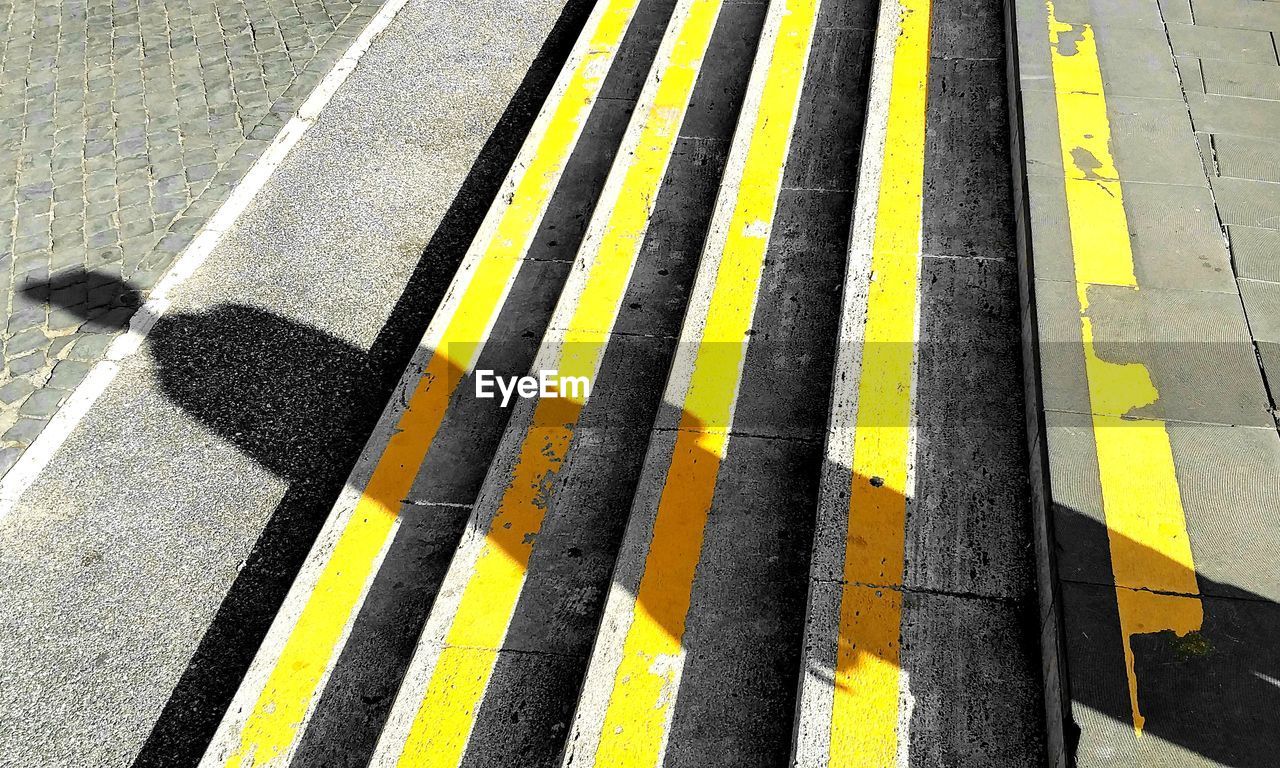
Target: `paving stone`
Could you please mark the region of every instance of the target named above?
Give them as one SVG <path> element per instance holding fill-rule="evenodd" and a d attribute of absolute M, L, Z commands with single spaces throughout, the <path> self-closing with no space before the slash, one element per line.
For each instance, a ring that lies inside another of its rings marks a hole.
<path fill-rule="evenodd" d="M 1263 139 L 1259 137 L 1244 137 L 1232 135 L 1222 135 L 1214 137 L 1214 149 L 1219 175 L 1273 182 L 1280 182 L 1280 141 Z"/>
<path fill-rule="evenodd" d="M 1280 185 L 1267 182 L 1236 178 L 1224 177 L 1215 180 L 1214 189 L 1223 223 L 1269 228 L 1280 228 Z"/>
<path fill-rule="evenodd" d="M 1255 0 L 1192 0 L 1192 6 L 1196 23 L 1205 26 L 1254 30 L 1280 31 L 1280 4 Z"/>
<path fill-rule="evenodd" d="M 27 445 L 34 441 L 43 429 L 47 422 L 37 418 L 21 418 L 16 424 L 4 433 L 2 440 Z"/>
<path fill-rule="evenodd" d="M 1280 282 L 1280 229 L 1269 229 L 1230 225 L 1228 231 L 1234 263 L 1238 277 L 1249 279 Z"/>
<path fill-rule="evenodd" d="M 0 475 L 7 473 L 20 458 L 23 452 L 21 446 L 11 446 L 0 450 Z"/>
<path fill-rule="evenodd" d="M 47 316 L 44 305 L 24 298 L 16 298 L 13 303 L 7 324 L 7 333 L 11 335 L 17 334 L 23 330 L 44 322 Z"/>
<path fill-rule="evenodd" d="M 89 362 L 101 359 L 111 342 L 113 337 L 108 334 L 82 335 L 72 343 L 69 354 L 70 359 Z"/>
<path fill-rule="evenodd" d="M 1203 59 L 1217 59 L 1275 65 L 1277 61 L 1271 35 L 1267 31 L 1258 30 L 1221 28 L 1202 25 L 1170 23 L 1166 26 L 1175 54 L 1192 56 Z"/>
<path fill-rule="evenodd" d="M 46 362 L 46 355 L 37 351 L 22 357 L 11 358 L 7 360 L 8 367 L 11 374 L 22 376 L 37 370 L 44 366 Z"/>
<path fill-rule="evenodd" d="M 1257 64 L 1217 60 L 1207 60 L 1202 63 L 1206 93 L 1258 99 L 1280 100 L 1280 66 L 1274 64 Z"/>
<path fill-rule="evenodd" d="M 1188 93 L 1187 98 L 1197 130 L 1220 134 L 1230 134 L 1271 138 L 1276 137 L 1276 126 L 1280 124 L 1280 102 L 1209 94 Z"/>
<path fill-rule="evenodd" d="M 6 354 L 15 357 L 25 354 L 34 350 L 47 347 L 49 340 L 45 332 L 39 328 L 30 328 L 8 339 L 5 343 Z"/>
<path fill-rule="evenodd" d="M 92 366 L 88 363 L 72 360 L 64 360 L 57 363 L 46 386 L 68 391 L 73 390 L 87 375 Z"/>
<path fill-rule="evenodd" d="M 53 415 L 66 396 L 65 392 L 56 389 L 45 387 L 31 394 L 23 403 L 19 410 L 21 415 L 42 419 L 48 419 Z"/>
<path fill-rule="evenodd" d="M 0 387 L 0 402 L 10 406 L 14 405 L 26 397 L 33 392 L 35 388 L 31 381 L 25 378 L 17 378 L 11 380 Z"/>
<path fill-rule="evenodd" d="M 85 322 L 80 312 L 70 309 L 53 309 L 50 313 L 48 323 L 49 329 L 53 331 L 64 331 L 77 328 Z"/>

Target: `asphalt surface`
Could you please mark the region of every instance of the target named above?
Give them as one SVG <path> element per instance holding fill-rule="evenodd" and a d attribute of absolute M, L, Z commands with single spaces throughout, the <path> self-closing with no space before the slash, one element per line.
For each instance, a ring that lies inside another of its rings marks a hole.
<path fill-rule="evenodd" d="M 520 2 L 410 2 L 382 36 L 110 387 L 0 528 L 0 759 L 15 765 L 164 765 L 227 764 L 362 765 L 395 761 L 475 765 L 609 764 L 600 750 L 616 749 L 647 765 L 837 765 L 843 756 L 810 693 L 838 688 L 851 672 L 822 644 L 830 606 L 861 587 L 840 574 L 846 538 L 827 528 L 832 470 L 829 423 L 844 359 L 861 356 L 839 330 L 852 310 L 850 230 L 859 199 L 865 121 L 885 108 L 870 97 L 879 8 L 864 0 L 794 3 L 793 14 L 810 13 L 799 52 L 757 55 L 783 17 L 777 1 L 639 1 L 496 312 L 478 361 L 444 369 L 459 384 L 436 431 L 402 438 L 424 443 L 405 492 L 383 502 L 396 518 L 328 657 L 309 660 L 325 670 L 274 754 L 255 725 L 285 694 L 258 692 L 319 569 L 336 556 L 325 518 L 346 511 L 374 470 L 436 349 L 414 350 L 446 291 L 488 208 L 513 204 L 500 185 L 569 55 L 594 3 Z M 1042 766 L 1045 752 L 1027 480 L 1001 4 L 936 0 L 923 41 L 920 182 L 916 289 L 896 313 L 918 319 L 911 389 L 912 487 L 901 490 L 900 570 L 880 588 L 900 602 L 885 712 L 893 725 L 878 748 L 908 766 Z M 716 210 L 760 186 L 746 149 L 775 122 L 743 118 L 755 111 L 787 120 L 756 270 L 737 293 L 745 334 L 716 338 L 711 283 L 735 262 L 705 251 L 725 219 Z M 472 367 L 519 374 L 551 355 L 600 354 L 591 397 L 568 413 L 529 399 L 508 410 L 470 396 Z M 665 720 L 632 741 L 608 739 L 624 637 L 649 617 L 672 651 L 646 669 L 666 685 L 656 699 Z M 644 579 L 669 561 L 657 531 L 663 491 L 677 486 L 681 434 L 722 435 L 686 454 L 706 499 L 686 581 L 644 591 Z M 723 397 L 730 420 L 709 418 L 679 379 L 702 357 L 741 354 Z M 627 169 L 651 181 L 635 236 L 606 251 L 609 216 L 629 202 Z M 790 102 L 771 97 L 766 75 L 787 54 L 804 65 Z M 470 604 L 503 626 L 485 645 L 460 642 Z M 521 564 L 519 578 L 484 582 L 486 556 Z M 418 706 L 440 688 L 477 697 L 434 709 Z M 605 283 L 618 287 L 613 303 L 588 300 Z"/>

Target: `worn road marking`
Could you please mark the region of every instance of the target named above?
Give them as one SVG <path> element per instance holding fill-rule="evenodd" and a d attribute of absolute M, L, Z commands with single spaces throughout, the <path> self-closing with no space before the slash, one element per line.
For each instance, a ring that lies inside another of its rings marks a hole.
<path fill-rule="evenodd" d="M 428 330 L 409 371 L 400 388 L 409 400 L 403 411 L 388 408 L 364 456 L 319 537 L 202 761 L 202 766 L 286 764 L 295 749 L 398 522 L 399 507 L 426 456 L 459 381 L 479 355 L 615 57 L 640 0 L 612 0 L 596 7 L 521 151 Z"/>
<path fill-rule="evenodd" d="M 1140 737 L 1143 727 L 1131 639 L 1133 635 L 1172 630 L 1180 636 L 1201 628 L 1203 611 L 1168 431 L 1164 421 L 1128 418 L 1132 411 L 1155 403 L 1160 397 L 1144 364 L 1103 361 L 1095 347 L 1094 321 L 1089 314 L 1090 285 L 1120 286 L 1138 290 L 1119 174 L 1110 151 L 1111 132 L 1094 31 L 1090 25 L 1059 22 L 1050 1 L 1047 6 L 1059 129 L 1085 360 L 1104 511 L 1108 530 L 1134 729 Z"/>
<path fill-rule="evenodd" d="M 453 767 L 460 763 L 525 580 L 528 563 L 548 505 L 547 494 L 567 452 L 585 399 L 547 398 L 513 418 L 485 487 L 501 486 L 494 510 L 484 491 L 472 517 L 468 539 L 460 547 L 412 663 L 374 757 L 373 765 Z M 557 369 L 562 376 L 595 377 L 647 231 L 651 215 L 721 7 L 721 0 L 682 0 L 677 6 L 585 239 L 573 272 L 534 365 L 537 370 Z M 511 454 L 515 448 L 514 468 L 500 457 Z"/>
<path fill-rule="evenodd" d="M 662 760 L 683 658 L 682 639 L 696 567 L 719 468 L 726 448 L 771 228 L 797 111 L 819 0 L 774 0 L 770 8 L 690 304 L 665 401 L 682 410 L 669 463 L 651 449 L 640 484 L 642 491 L 632 514 L 653 514 L 652 533 L 635 597 L 615 587 L 609 599 L 602 631 L 587 679 L 588 690 L 578 712 L 566 764 L 623 767 L 660 765 Z M 661 494 L 655 505 L 644 497 L 646 486 Z"/>
<path fill-rule="evenodd" d="M 903 759 L 899 700 L 903 684 L 899 652 L 907 501 L 911 494 L 914 445 L 913 394 L 918 326 L 926 114 L 931 10 L 929 0 L 891 0 L 881 5 L 848 267 L 820 505 L 806 633 L 805 660 L 794 763 L 803 766 L 893 766 Z M 819 576 L 829 570 L 840 575 L 836 585 Z"/>

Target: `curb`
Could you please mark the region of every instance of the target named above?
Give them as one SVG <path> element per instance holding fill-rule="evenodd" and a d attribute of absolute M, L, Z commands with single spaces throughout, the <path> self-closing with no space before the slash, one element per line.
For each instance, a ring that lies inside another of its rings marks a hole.
<path fill-rule="evenodd" d="M 1042 437 L 1046 434 L 1035 291 L 1027 165 L 1025 151 L 1025 117 L 1022 102 L 1016 0 L 1004 0 L 1007 101 L 1009 108 L 1011 176 L 1018 272 L 1025 417 L 1029 455 L 1031 506 L 1039 614 L 1040 651 L 1046 725 L 1046 752 L 1049 768 L 1066 768 L 1075 764 L 1073 753 L 1078 730 L 1070 716 L 1070 691 L 1061 612 L 1061 601 L 1047 448 Z"/>

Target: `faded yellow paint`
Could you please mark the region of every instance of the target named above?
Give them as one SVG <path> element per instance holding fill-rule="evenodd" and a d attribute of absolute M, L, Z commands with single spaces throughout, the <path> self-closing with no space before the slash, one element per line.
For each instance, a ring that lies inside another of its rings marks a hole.
<path fill-rule="evenodd" d="M 546 512 L 548 492 L 566 454 L 583 402 L 549 398 L 538 402 L 531 425 L 524 438 L 511 482 L 502 498 L 445 640 L 447 646 L 438 660 L 399 757 L 398 766 L 458 766 L 525 580 L 529 557 Z M 627 162 L 620 190 L 561 342 L 558 374 L 593 379 L 604 354 L 609 330 L 613 326 L 646 232 L 662 178 L 672 153 L 721 5 L 721 0 L 694 0 L 674 23 L 679 24 L 669 60 L 659 61 L 660 83 L 643 121 L 638 144 Z"/>
<path fill-rule="evenodd" d="M 1110 151 L 1111 134 L 1094 31 L 1090 25 L 1059 22 L 1051 2 L 1047 4 L 1058 120 L 1085 360 L 1104 511 L 1109 537 L 1134 729 L 1140 737 L 1145 722 L 1140 710 L 1132 642 L 1133 635 L 1164 631 L 1184 635 L 1201 627 L 1203 612 L 1167 426 L 1160 420 L 1131 418 L 1133 410 L 1154 404 L 1160 397 L 1144 364 L 1103 361 L 1096 350 L 1094 320 L 1089 314 L 1089 286 L 1106 285 L 1138 289 L 1120 179 Z"/>
<path fill-rule="evenodd" d="M 580 60 L 554 110 L 530 164 L 519 179 L 510 203 L 503 213 L 429 363 L 359 499 L 239 735 L 239 748 L 227 759 L 228 766 L 263 766 L 285 759 L 299 737 L 303 721 L 317 694 L 321 679 L 334 660 L 341 638 L 352 621 L 375 564 L 395 526 L 401 500 L 405 497 L 433 441 L 463 371 L 470 369 L 503 299 L 512 276 L 533 237 L 554 190 L 553 183 L 565 165 L 640 0 L 612 0 L 592 34 L 589 52 Z"/>
<path fill-rule="evenodd" d="M 769 225 L 773 218 L 818 8 L 818 0 L 787 0 L 768 63 L 761 97 L 731 215 L 688 388 L 680 405 L 683 409 L 633 610 L 606 710 L 594 765 L 618 768 L 660 765 L 675 697 L 686 617 L 719 466 L 724 456 L 764 262 Z"/>
<path fill-rule="evenodd" d="M 851 487 L 829 751 L 831 766 L 896 766 L 899 716 L 901 596 L 897 589 L 903 579 L 908 472 L 912 447 L 910 434 L 921 244 L 931 6 L 929 0 L 903 0 L 900 5 L 900 33 L 895 40 L 881 177 L 876 210 L 854 442 Z"/>

